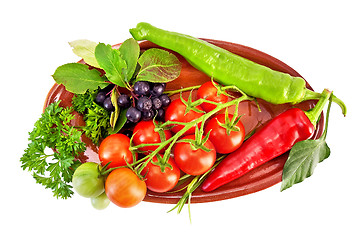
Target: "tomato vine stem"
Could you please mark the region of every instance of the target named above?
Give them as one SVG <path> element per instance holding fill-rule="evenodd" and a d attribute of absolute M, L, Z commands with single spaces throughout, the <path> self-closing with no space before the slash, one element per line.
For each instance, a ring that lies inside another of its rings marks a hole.
<path fill-rule="evenodd" d="M 187 123 L 182 122 L 178 122 L 168 121 L 162 124 L 160 124 L 159 128 L 165 128 L 177 124 L 183 125 L 184 127 L 169 139 L 160 143 L 150 144 L 142 144 L 135 146 L 131 146 L 129 150 L 134 151 L 147 146 L 158 146 L 155 151 L 151 152 L 146 156 L 132 163 L 131 165 L 134 166 L 141 163 L 144 165 L 139 168 L 140 172 L 149 162 L 160 150 L 164 148 L 169 144 L 169 146 L 166 150 L 164 154 L 164 158 L 168 159 L 170 155 L 173 146 L 181 136 L 183 136 L 189 129 L 198 124 L 201 123 L 201 130 L 203 133 L 204 122 L 205 124 L 206 120 L 216 113 L 223 109 L 227 108 L 234 105 L 238 106 L 240 102 L 248 100 L 254 100 L 254 98 L 244 94 L 240 97 L 225 103 L 215 103 L 211 101 L 204 99 L 199 99 L 193 102 L 192 101 L 192 106 L 199 105 L 203 103 L 211 103 L 217 106 L 211 111 L 203 115 L 199 118 Z"/>

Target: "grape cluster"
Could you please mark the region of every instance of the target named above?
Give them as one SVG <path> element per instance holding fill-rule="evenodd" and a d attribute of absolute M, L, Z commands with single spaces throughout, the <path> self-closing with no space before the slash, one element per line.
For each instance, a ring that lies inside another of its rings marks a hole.
<path fill-rule="evenodd" d="M 166 85 L 165 83 L 154 83 L 143 81 L 139 81 L 134 84 L 133 88 L 133 92 L 132 96 L 121 93 L 117 100 L 117 105 L 122 109 L 127 109 L 126 115 L 127 119 L 130 123 L 136 123 L 142 120 L 150 120 L 154 118 L 160 121 L 164 121 L 165 112 L 164 108 L 168 106 L 171 101 L 167 94 L 163 93 L 165 89 Z M 106 110 L 111 111 L 116 110 L 111 101 L 110 94 L 109 95 L 104 91 L 99 91 L 95 98 L 95 102 L 103 106 Z"/>

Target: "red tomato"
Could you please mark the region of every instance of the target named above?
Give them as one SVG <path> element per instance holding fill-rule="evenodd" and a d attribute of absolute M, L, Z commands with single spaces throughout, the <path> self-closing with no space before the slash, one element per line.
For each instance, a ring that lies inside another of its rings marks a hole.
<path fill-rule="evenodd" d="M 211 141 L 207 140 L 204 145 L 204 146 L 212 151 L 207 152 L 201 149 L 192 150 L 190 143 L 184 142 L 179 142 L 175 144 L 174 151 L 174 158 L 176 163 L 182 171 L 188 174 L 193 175 L 199 175 L 204 173 L 208 171 L 212 167 L 216 160 L 216 152 L 214 147 Z M 190 139 L 194 140 L 196 135 L 189 135 L 182 138 L 183 139 Z"/>
<path fill-rule="evenodd" d="M 162 172 L 160 166 L 155 165 L 151 162 L 148 163 L 144 169 L 143 168 L 142 174 L 146 174 L 145 178 L 146 178 L 145 182 L 147 186 L 148 189 L 154 192 L 158 192 L 161 193 L 166 192 L 174 188 L 178 182 L 178 181 L 180 177 L 180 170 L 173 159 L 169 158 L 168 162 L 172 167 L 172 169 L 168 168 L 170 167 L 165 167 L 165 170 L 166 171 Z M 158 162 L 158 161 L 157 157 L 153 157 L 153 162 Z"/>
<path fill-rule="evenodd" d="M 217 95 L 217 89 L 212 81 L 208 81 L 201 85 L 197 92 L 197 99 L 201 99 L 199 98 L 205 99 L 218 103 L 226 103 L 228 100 L 228 96 L 221 94 Z M 202 103 L 201 106 L 204 111 L 209 112 L 213 110 L 216 106 L 216 105 L 209 103 Z"/>
<path fill-rule="evenodd" d="M 105 192 L 110 201 L 120 207 L 126 208 L 135 206 L 143 200 L 146 194 L 147 189 L 144 181 L 140 180 L 138 176 L 134 172 L 128 168 L 119 168 L 112 171 L 108 176 L 105 183 Z"/>
<path fill-rule="evenodd" d="M 153 121 L 140 121 L 135 127 L 133 131 L 134 133 L 133 139 L 133 143 L 136 145 L 145 144 L 157 143 L 161 143 L 160 133 L 154 131 L 155 127 Z M 147 146 L 149 147 L 144 147 L 139 149 L 139 150 L 144 151 L 152 151 L 156 150 L 158 146 Z M 172 133 L 168 130 L 164 130 L 166 140 L 170 138 Z M 158 153 L 164 153 L 165 149 L 164 148 Z"/>
<path fill-rule="evenodd" d="M 202 116 L 205 113 L 196 112 L 192 110 L 185 114 L 186 106 L 181 100 L 182 99 L 177 99 L 171 102 L 171 103 L 168 107 L 165 113 L 165 121 L 188 122 L 190 122 Z M 174 133 L 176 133 L 183 129 L 184 126 L 175 124 L 173 128 L 170 130 Z M 195 126 L 186 131 L 185 135 L 187 135 L 191 134 L 195 132 Z M 201 107 L 197 106 L 196 108 L 202 111 L 203 111 Z M 200 127 L 201 123 L 200 124 L 199 122 L 198 127 Z"/>
<path fill-rule="evenodd" d="M 215 148 L 217 153 L 221 153 L 224 154 L 232 152 L 239 148 L 243 142 L 245 135 L 245 130 L 243 125 L 240 120 L 235 126 L 239 128 L 239 131 L 231 131 L 229 135 L 227 133 L 225 128 L 219 125 L 219 123 L 224 124 L 225 122 L 225 114 L 219 114 L 209 120 L 205 128 L 205 134 L 211 131 L 210 134 L 209 139 L 213 144 Z M 228 115 L 230 120 L 234 115 Z"/>
<path fill-rule="evenodd" d="M 108 166 L 108 168 L 112 168 L 122 166 L 127 166 L 126 162 L 131 163 L 133 162 L 133 158 L 132 153 L 129 149 L 130 145 L 130 139 L 126 136 L 122 134 L 112 134 L 104 139 L 101 143 L 98 150 L 99 158 L 103 166 L 109 162 L 112 162 Z"/>

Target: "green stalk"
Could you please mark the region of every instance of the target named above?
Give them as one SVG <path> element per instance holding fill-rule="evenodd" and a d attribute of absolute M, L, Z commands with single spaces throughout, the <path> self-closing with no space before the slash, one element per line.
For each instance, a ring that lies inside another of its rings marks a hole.
<path fill-rule="evenodd" d="M 183 92 L 192 90 L 200 88 L 201 85 L 195 85 L 197 86 L 192 86 L 184 88 L 182 88 L 175 90 L 164 91 L 164 93 L 168 95 L 169 96 L 171 96 L 175 94 Z"/>
<path fill-rule="evenodd" d="M 303 99 L 303 101 L 308 100 L 318 100 L 322 98 L 323 93 L 319 93 L 312 91 L 308 89 L 306 89 L 306 91 L 305 95 Z M 332 101 L 339 105 L 341 109 L 344 116 L 346 116 L 347 112 L 347 108 L 344 102 L 338 98 L 334 95 L 332 97 Z"/>
<path fill-rule="evenodd" d="M 332 94 L 332 92 L 327 89 L 325 89 L 321 94 L 321 95 L 317 103 L 314 108 L 304 113 L 308 116 L 308 117 L 313 125 L 316 127 L 316 125 L 323 110 L 323 109 L 329 100 Z"/>
<path fill-rule="evenodd" d="M 164 155 L 169 156 L 172 147 L 183 134 L 188 130 L 199 123 L 204 122 L 210 117 L 217 112 L 225 108 L 229 107 L 233 105 L 237 105 L 241 102 L 247 100 L 253 100 L 253 98 L 246 95 L 240 97 L 231 101 L 224 103 L 217 103 L 211 102 L 217 106 L 216 108 L 209 112 L 205 114 L 199 118 L 187 123 L 180 123 L 185 126 L 178 132 L 170 138 L 168 140 L 164 141 L 158 145 L 157 149 L 149 154 L 143 158 L 131 164 L 133 166 L 138 164 L 144 161 L 144 165 L 148 163 L 158 152 L 169 144 L 170 144 L 166 150 Z M 157 144 L 142 144 L 140 145 L 131 147 L 130 150 L 133 151 L 146 146 L 153 146 Z M 168 121 L 159 126 L 163 128 L 170 125 L 178 124 L 178 122 Z M 196 101 L 198 105 L 205 102 L 210 102 L 209 100 L 204 99 L 200 99 Z"/>

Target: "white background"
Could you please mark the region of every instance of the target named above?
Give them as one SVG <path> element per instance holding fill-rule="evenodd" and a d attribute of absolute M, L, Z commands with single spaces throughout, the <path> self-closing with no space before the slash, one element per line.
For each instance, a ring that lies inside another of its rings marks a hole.
<path fill-rule="evenodd" d="M 1 70 L 1 174 L 0 239 L 123 239 L 131 234 L 131 239 L 194 239 L 200 237 L 204 239 L 329 239 L 361 239 L 360 226 L 361 207 L 360 186 L 360 117 L 359 96 L 361 40 L 360 35 L 360 8 L 357 1 L 267 1 L 112 1 L 37 1 L 15 1 L 2 1 L 0 18 L 1 30 L 0 44 Z M 85 39 L 112 44 L 119 43 L 130 37 L 128 30 L 142 20 L 162 28 L 200 37 L 218 39 L 243 44 L 265 52 L 285 62 L 297 71 L 319 92 L 326 87 L 333 90 L 337 96 L 345 101 L 349 111 L 347 117 L 343 117 L 337 105 L 333 105 L 327 141 L 332 151 L 330 158 L 318 165 L 312 177 L 280 194 L 280 184 L 258 193 L 234 199 L 211 203 L 192 205 L 192 225 L 188 220 L 187 210 L 179 214 L 166 212 L 173 206 L 143 202 L 132 209 L 122 209 L 113 205 L 103 211 L 94 210 L 87 199 L 76 196 L 69 200 L 58 200 L 52 197 L 52 192 L 35 183 L 30 174 L 21 170 L 19 160 L 27 144 L 27 135 L 40 115 L 47 92 L 54 83 L 51 76 L 57 67 L 65 63 L 74 62 L 80 59 L 71 52 L 68 42 L 79 39 Z"/>

